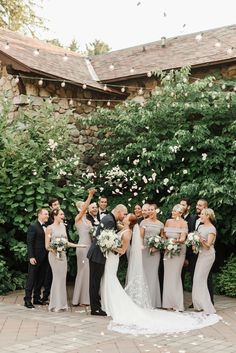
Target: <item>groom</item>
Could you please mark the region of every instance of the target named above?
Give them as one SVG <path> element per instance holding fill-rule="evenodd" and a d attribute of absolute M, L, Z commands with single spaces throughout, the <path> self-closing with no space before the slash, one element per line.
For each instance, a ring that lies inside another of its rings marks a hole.
<path fill-rule="evenodd" d="M 113 209 L 111 213 L 103 217 L 100 224 L 97 229 L 96 235 L 90 248 L 88 252 L 87 256 L 89 260 L 90 272 L 90 278 L 89 289 L 90 297 L 91 315 L 106 316 L 106 313 L 101 309 L 100 294 L 99 296 L 101 278 L 102 278 L 104 271 L 105 263 L 106 259 L 100 249 L 100 248 L 97 244 L 97 238 L 104 229 L 113 229 L 117 231 L 117 221 L 122 222 L 124 218 L 127 214 L 127 209 L 125 205 L 119 204 Z"/>

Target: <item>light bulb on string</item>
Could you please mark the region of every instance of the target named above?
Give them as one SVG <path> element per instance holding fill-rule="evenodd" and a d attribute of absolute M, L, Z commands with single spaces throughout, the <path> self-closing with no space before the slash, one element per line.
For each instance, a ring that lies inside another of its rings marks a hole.
<path fill-rule="evenodd" d="M 92 102 L 91 102 L 90 98 L 87 103 L 87 105 L 89 105 L 90 106 Z"/>
<path fill-rule="evenodd" d="M 49 97 L 48 102 L 49 103 L 51 104 L 52 102 L 52 97 Z"/>
<path fill-rule="evenodd" d="M 61 87 L 63 87 L 64 88 L 66 84 L 64 80 L 62 83 L 61 81 Z"/>
<path fill-rule="evenodd" d="M 147 77 L 151 78 L 150 77 L 152 76 L 152 72 L 150 71 L 147 72 Z"/>
<path fill-rule="evenodd" d="M 73 103 L 73 99 L 70 99 L 69 101 L 69 105 L 71 105 L 72 107 Z"/>
<path fill-rule="evenodd" d="M 199 42 L 202 40 L 203 36 L 201 33 L 199 35 L 198 33 L 195 37 L 195 39 L 198 43 Z"/>
<path fill-rule="evenodd" d="M 10 43 L 7 41 L 5 45 L 5 49 L 8 50 L 10 47 Z"/>
<path fill-rule="evenodd" d="M 105 84 L 103 88 L 104 91 L 108 90 L 107 89 L 107 85 Z"/>
<path fill-rule="evenodd" d="M 109 69 L 111 71 L 115 70 L 114 69 L 114 65 L 112 64 L 110 64 Z"/>
<path fill-rule="evenodd" d="M 214 45 L 216 48 L 220 48 L 221 47 L 221 43 L 218 39 Z"/>
<path fill-rule="evenodd" d="M 39 54 L 39 49 L 34 49 L 33 54 L 35 55 L 33 56 L 38 56 Z"/>
<path fill-rule="evenodd" d="M 111 103 L 108 99 L 107 104 L 108 108 L 111 104 Z"/>
<path fill-rule="evenodd" d="M 85 90 L 87 87 L 88 86 L 84 83 L 82 86 L 83 89 Z"/>
<path fill-rule="evenodd" d="M 31 103 L 31 99 L 29 95 L 27 98 L 27 103 L 30 104 Z"/>
<path fill-rule="evenodd" d="M 143 93 L 143 88 L 141 88 L 143 87 L 139 88 L 138 93 L 140 95 L 144 94 Z"/>
<path fill-rule="evenodd" d="M 19 76 L 17 75 L 14 80 L 16 85 L 17 84 L 19 83 Z"/>
<path fill-rule="evenodd" d="M 125 86 L 124 86 L 121 88 L 121 92 L 124 93 L 125 91 Z"/>
<path fill-rule="evenodd" d="M 133 66 L 130 70 L 130 73 L 133 74 L 135 70 L 134 70 Z"/>
<path fill-rule="evenodd" d="M 228 55 L 232 55 L 233 53 L 233 49 L 234 49 L 232 46 L 230 49 L 229 47 L 226 51 Z"/>
<path fill-rule="evenodd" d="M 67 62 L 66 61 L 68 60 L 68 56 L 66 52 L 63 57 L 63 61 Z"/>
<path fill-rule="evenodd" d="M 41 86 L 43 85 L 43 79 L 42 78 L 38 81 L 38 85 Z"/>

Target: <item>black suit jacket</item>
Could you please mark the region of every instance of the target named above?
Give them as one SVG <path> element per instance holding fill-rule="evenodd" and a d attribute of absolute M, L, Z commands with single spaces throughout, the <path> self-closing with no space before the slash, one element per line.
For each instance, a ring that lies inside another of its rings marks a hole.
<path fill-rule="evenodd" d="M 35 223 L 30 225 L 27 232 L 27 242 L 28 254 L 28 258 L 37 258 L 35 259 L 39 261 L 41 260 L 47 256 L 47 251 L 45 247 L 45 233 L 43 228 L 39 221 Z"/>
<path fill-rule="evenodd" d="M 101 216 L 100 218 L 101 213 L 99 212 L 98 211 L 97 218 L 100 223 L 101 220 Z M 110 213 L 106 210 L 102 213 L 105 213 L 106 215 Z"/>
<path fill-rule="evenodd" d="M 92 215 L 88 213 L 86 216 L 86 217 L 91 223 L 93 227 L 95 227 L 99 225 L 95 223 L 97 222 L 96 221 L 98 220 L 99 221 L 97 217 L 97 220 L 93 217 Z"/>
<path fill-rule="evenodd" d="M 103 217 L 97 229 L 96 234 L 96 235 L 90 248 L 87 254 L 87 257 L 90 261 L 101 264 L 105 264 L 106 259 L 102 252 L 101 251 L 99 245 L 97 245 L 97 238 L 100 234 L 103 229 L 113 229 L 117 230 L 117 223 L 115 218 L 113 214 L 112 213 Z"/>

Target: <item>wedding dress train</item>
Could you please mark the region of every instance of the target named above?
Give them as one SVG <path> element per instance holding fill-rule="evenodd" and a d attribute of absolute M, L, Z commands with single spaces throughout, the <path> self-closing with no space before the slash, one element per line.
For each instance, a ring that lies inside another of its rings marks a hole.
<path fill-rule="evenodd" d="M 135 304 L 122 287 L 117 277 L 117 272 L 119 261 L 119 256 L 110 252 L 106 261 L 104 274 L 101 285 L 102 308 L 106 311 L 107 315 L 112 316 L 112 321 L 108 324 L 108 329 L 123 333 L 134 334 L 156 334 L 180 332 L 198 329 L 207 326 L 212 325 L 219 321 L 220 317 L 215 314 L 207 316 L 201 313 L 193 313 L 187 312 L 183 313 L 160 310 L 144 309 Z"/>

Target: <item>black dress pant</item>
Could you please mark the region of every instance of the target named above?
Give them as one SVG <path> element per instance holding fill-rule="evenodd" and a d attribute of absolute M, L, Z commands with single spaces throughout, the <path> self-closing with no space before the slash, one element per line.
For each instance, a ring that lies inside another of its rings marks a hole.
<path fill-rule="evenodd" d="M 89 260 L 90 273 L 89 288 L 90 300 L 91 312 L 98 311 L 96 310 L 101 310 L 101 300 L 99 292 L 100 292 L 100 287 L 101 279 L 103 275 L 105 266 L 105 264 L 96 263 Z"/>
<path fill-rule="evenodd" d="M 49 261 L 47 261 L 46 270 L 43 286 L 44 287 L 43 296 L 43 300 L 48 300 L 50 295 L 51 286 L 52 282 L 52 272 L 51 267 L 49 263 Z"/>
<path fill-rule="evenodd" d="M 27 301 L 31 301 L 32 299 L 32 291 L 34 300 L 36 300 L 40 299 L 41 293 L 41 289 L 43 285 L 44 281 L 47 262 L 47 258 L 45 257 L 41 259 L 37 259 L 37 264 L 33 265 L 29 263 L 28 268 L 28 275 L 26 283 L 24 300 Z"/>

